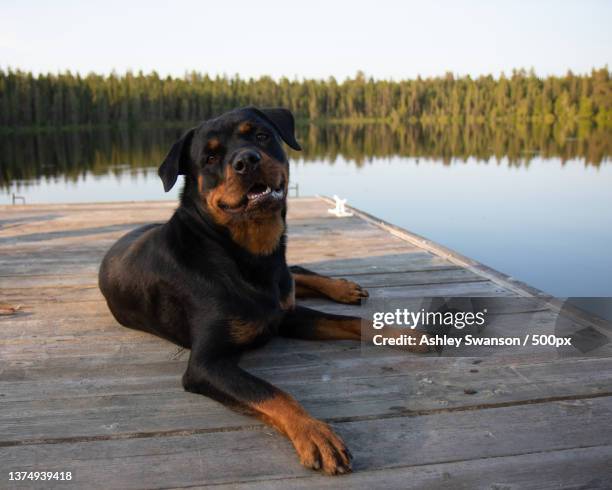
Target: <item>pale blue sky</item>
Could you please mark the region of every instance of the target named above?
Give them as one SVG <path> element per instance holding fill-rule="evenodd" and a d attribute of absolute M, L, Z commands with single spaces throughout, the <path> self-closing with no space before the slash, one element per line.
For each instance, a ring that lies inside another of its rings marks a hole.
<path fill-rule="evenodd" d="M 213 74 L 239 74 L 244 77 L 264 75 L 325 78 L 331 75 L 342 79 L 361 70 L 377 78 L 405 78 L 436 75 L 451 71 L 457 74 L 507 73 L 516 67 L 534 68 L 539 75 L 563 74 L 568 68 L 580 73 L 612 63 L 612 1 L 421 1 L 380 0 L 343 2 L 330 0 L 274 1 L 233 0 L 199 1 L 33 1 L 0 0 L 0 66 L 40 71 L 72 70 L 83 73 L 134 70 L 156 70 L 162 74 L 182 75 L 192 69 Z"/>

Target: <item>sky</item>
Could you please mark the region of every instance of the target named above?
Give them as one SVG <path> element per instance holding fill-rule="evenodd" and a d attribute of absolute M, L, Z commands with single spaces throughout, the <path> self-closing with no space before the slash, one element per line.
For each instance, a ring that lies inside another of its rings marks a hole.
<path fill-rule="evenodd" d="M 38 72 L 72 71 L 105 73 L 143 70 L 178 76 L 192 70 L 213 74 L 247 77 L 325 78 L 333 76 L 340 80 L 355 75 L 358 69 L 375 78 L 398 79 L 442 75 L 447 72 L 463 75 L 510 73 L 513 68 L 534 68 L 539 75 L 563 74 L 569 69 L 579 74 L 612 63 L 612 1 L 580 0 L 448 1 L 427 1 L 377 0 L 363 1 L 303 0 L 299 2 L 263 0 L 169 1 L 67 1 L 0 0 L 0 69 L 16 68 Z"/>

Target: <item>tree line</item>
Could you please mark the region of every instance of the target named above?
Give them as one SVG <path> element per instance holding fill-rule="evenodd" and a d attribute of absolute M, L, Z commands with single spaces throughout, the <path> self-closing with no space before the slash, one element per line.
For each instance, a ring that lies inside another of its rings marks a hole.
<path fill-rule="evenodd" d="M 368 78 L 362 73 L 340 82 L 332 78 L 325 80 L 299 80 L 262 78 L 216 77 L 194 72 L 182 77 L 161 77 L 157 73 L 91 74 L 83 76 L 70 72 L 38 75 L 18 70 L 0 70 L 0 127 L 8 128 L 29 127 L 45 127 L 112 126 L 177 123 L 205 119 L 235 107 L 250 105 L 288 107 L 299 119 L 318 120 L 385 120 L 395 124 L 422 122 L 427 123 L 539 122 L 546 123 L 585 120 L 608 126 L 612 121 L 612 83 L 608 66 L 581 75 L 570 72 L 563 76 L 538 77 L 533 71 L 515 70 L 508 76 L 457 77 L 450 73 L 440 77 L 396 81 Z"/>
<path fill-rule="evenodd" d="M 572 125 L 490 126 L 453 125 L 445 126 L 413 124 L 393 129 L 385 124 L 317 125 L 299 125 L 297 137 L 304 148 L 303 152 L 291 152 L 290 160 L 299 164 L 321 159 L 332 164 L 340 157 L 354 162 L 358 166 L 367 165 L 372 158 L 409 157 L 448 163 L 471 158 L 517 166 L 528 165 L 534 157 L 558 158 L 563 162 L 581 157 L 587 165 L 598 165 L 612 153 L 610 133 L 608 128 L 576 124 Z M 77 181 L 86 171 L 98 175 L 114 172 L 119 176 L 128 165 L 133 172 L 150 171 L 154 172 L 183 128 L 102 128 L 71 131 L 31 131 L 0 135 L 0 189 L 9 187 L 13 183 L 38 178 L 59 178 Z"/>

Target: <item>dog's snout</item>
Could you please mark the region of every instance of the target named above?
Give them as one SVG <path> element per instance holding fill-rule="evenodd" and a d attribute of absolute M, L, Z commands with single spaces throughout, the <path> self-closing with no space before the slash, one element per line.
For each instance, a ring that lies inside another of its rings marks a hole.
<path fill-rule="evenodd" d="M 255 170 L 259 164 L 261 157 L 260 153 L 254 150 L 243 150 L 236 155 L 232 163 L 232 166 L 235 172 L 239 174 L 246 174 Z"/>

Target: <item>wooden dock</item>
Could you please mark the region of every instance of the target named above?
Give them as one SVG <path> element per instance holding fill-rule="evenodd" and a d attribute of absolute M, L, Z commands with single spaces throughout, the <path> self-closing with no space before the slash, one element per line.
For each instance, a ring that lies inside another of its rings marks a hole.
<path fill-rule="evenodd" d="M 329 421 L 354 453 L 354 474 L 328 478 L 301 467 L 289 442 L 256 420 L 233 413 L 215 402 L 183 391 L 179 380 L 186 366 L 188 353 L 163 340 L 118 326 L 97 289 L 97 270 L 103 254 L 120 235 L 141 224 L 168 219 L 176 204 L 169 202 L 0 206 L 0 303 L 5 304 L 0 320 L 0 488 L 177 488 L 213 485 L 230 488 L 611 488 L 612 468 L 612 344 L 606 343 L 582 356 L 563 356 L 555 349 L 516 353 L 511 348 L 485 352 L 477 357 L 419 355 L 343 342 L 313 342 L 279 339 L 243 357 L 242 366 L 293 394 L 315 416 Z M 426 240 L 361 213 L 349 218 L 335 218 L 326 211 L 330 204 L 319 198 L 290 200 L 288 261 L 325 273 L 352 279 L 369 288 L 372 298 L 415 298 L 430 296 L 522 297 L 515 308 L 504 307 L 492 315 L 490 328 L 517 333 L 566 330 L 611 337 L 609 324 L 569 311 L 559 316 L 558 305 L 537 291 Z M 9 471 L 72 471 L 71 482 L 8 482 Z M 359 308 L 310 299 L 309 304 L 336 312 L 360 312 Z M 21 306 L 13 315 L 6 305 Z"/>

